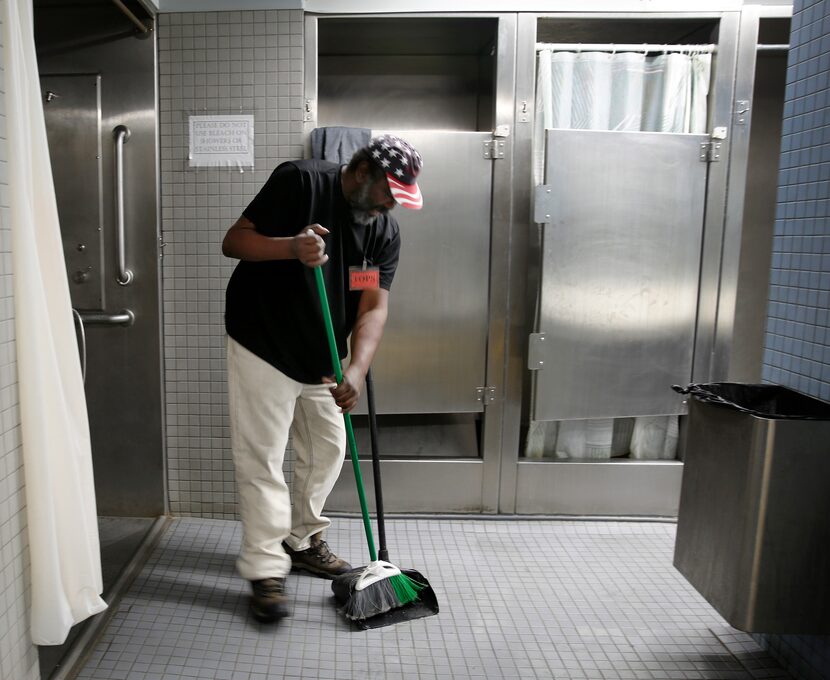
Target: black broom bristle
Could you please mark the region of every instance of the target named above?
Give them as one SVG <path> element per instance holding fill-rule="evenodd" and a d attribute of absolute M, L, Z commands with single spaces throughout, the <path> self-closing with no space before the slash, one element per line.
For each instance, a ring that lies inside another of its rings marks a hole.
<path fill-rule="evenodd" d="M 403 573 L 379 580 L 360 590 L 355 589 L 364 572 L 364 570 L 355 570 L 336 578 L 337 585 L 333 584 L 333 590 L 342 592 L 347 589 L 348 596 L 337 611 L 349 620 L 361 620 L 370 618 L 407 604 L 418 599 L 418 592 L 427 586 L 411 579 Z"/>

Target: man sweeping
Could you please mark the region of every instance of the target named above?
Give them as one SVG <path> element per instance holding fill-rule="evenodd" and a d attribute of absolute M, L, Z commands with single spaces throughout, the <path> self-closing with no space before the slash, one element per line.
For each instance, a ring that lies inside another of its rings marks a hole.
<path fill-rule="evenodd" d="M 389 292 L 398 261 L 400 242 L 398 223 L 387 213 L 398 204 L 417 210 L 423 205 L 416 179 L 423 164 L 420 155 L 406 140 L 383 134 L 355 153 L 347 166 L 318 160 L 291 161 L 280 165 L 224 237 L 222 254 L 240 260 L 228 284 L 225 310 L 231 438 L 243 532 L 237 571 L 252 584 L 251 613 L 260 622 L 274 622 L 288 614 L 285 579 L 292 567 L 327 579 L 349 572 L 351 566 L 331 551 L 321 535 L 331 523 L 321 514 L 344 461 L 345 433 L 342 413 L 353 409 L 383 332 L 387 314 Z M 336 385 L 312 268 L 320 266 L 329 292 L 339 357 L 345 358 L 350 333 L 351 359 Z M 296 453 L 293 475 L 293 509 L 282 467 L 289 433 Z"/>

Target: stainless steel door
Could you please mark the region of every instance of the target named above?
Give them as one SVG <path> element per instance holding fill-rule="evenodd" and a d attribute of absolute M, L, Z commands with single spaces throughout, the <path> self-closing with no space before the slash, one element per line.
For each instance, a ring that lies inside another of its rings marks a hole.
<path fill-rule="evenodd" d="M 484 158 L 484 142 L 493 138 L 489 132 L 421 131 L 393 131 L 411 142 L 424 158 L 424 169 L 418 180 L 425 200 L 422 211 L 394 210 L 401 229 L 401 257 L 391 291 L 389 316 L 382 342 L 372 366 L 378 413 L 382 416 L 378 425 L 387 511 L 481 511 L 486 454 L 481 451 L 476 428 L 485 404 L 477 398 L 477 388 L 486 385 L 493 161 Z M 326 504 L 329 509 L 356 511 L 355 480 L 347 464 Z M 368 460 L 361 464 L 368 494 L 372 495 L 373 477 Z M 365 431 L 358 427 L 359 450 L 364 457 L 370 453 Z M 363 396 L 356 412 L 367 413 Z"/>
<path fill-rule="evenodd" d="M 546 185 L 537 196 L 537 221 L 545 223 L 538 331 L 545 337 L 531 337 L 531 368 L 535 368 L 533 417 L 536 421 L 669 414 L 682 412 L 681 398 L 669 388 L 674 383 L 687 383 L 691 378 L 698 290 L 707 165 L 701 158 L 701 146 L 708 138 L 701 135 L 571 130 L 549 130 L 546 137 Z"/>
<path fill-rule="evenodd" d="M 64 31 L 60 13 L 41 16 L 39 52 L 45 118 L 72 304 L 86 320 L 86 395 L 89 417 L 97 505 L 100 515 L 157 516 L 165 512 L 159 296 L 159 258 L 156 161 L 157 137 L 155 103 L 155 45 L 152 39 L 141 40 L 122 32 L 106 41 L 83 41 L 72 31 Z M 123 146 L 122 172 L 118 172 L 116 127 L 127 125 L 131 131 Z M 119 259 L 134 275 L 127 285 L 119 281 Z M 105 32 L 113 27 L 103 23 L 82 28 Z M 119 239 L 117 225 L 123 215 L 124 239 Z M 112 21 L 123 20 L 114 11 Z M 119 174 L 124 183 L 119 193 Z"/>
<path fill-rule="evenodd" d="M 492 138 L 491 132 L 423 131 L 393 131 L 409 141 L 426 159 L 419 182 L 424 198 L 424 209 L 417 211 L 398 209 L 394 211 L 401 228 L 401 257 L 390 295 L 389 317 L 381 346 L 372 366 L 378 394 L 384 395 L 377 405 L 379 413 L 415 414 L 468 413 L 482 410 L 484 404 L 477 400 L 476 388 L 484 385 L 487 347 L 492 161 L 484 158 L 484 142 Z M 357 412 L 366 413 L 362 403 Z M 373 131 L 373 135 L 392 131 Z"/>

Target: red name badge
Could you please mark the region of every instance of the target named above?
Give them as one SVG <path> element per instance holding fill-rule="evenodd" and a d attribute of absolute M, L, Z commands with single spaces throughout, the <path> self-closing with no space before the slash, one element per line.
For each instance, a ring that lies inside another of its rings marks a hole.
<path fill-rule="evenodd" d="M 349 271 L 350 281 L 350 290 L 355 291 L 369 289 L 379 289 L 379 267 L 368 267 L 364 269 L 361 267 L 350 267 Z"/>

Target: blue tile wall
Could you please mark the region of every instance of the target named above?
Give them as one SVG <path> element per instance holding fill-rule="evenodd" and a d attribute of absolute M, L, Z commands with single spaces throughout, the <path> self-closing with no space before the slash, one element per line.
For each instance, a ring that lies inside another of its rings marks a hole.
<path fill-rule="evenodd" d="M 830 210 L 830 47 L 830 5 L 827 0 L 797 0 L 794 9 L 785 103 L 779 184 L 763 374 L 764 380 L 782 384 L 824 399 L 830 399 L 830 311 L 830 230 L 827 223 Z"/>
<path fill-rule="evenodd" d="M 822 399 L 830 400 L 830 225 L 830 44 L 830 0 L 795 0 L 791 31 L 778 194 L 763 372 L 763 381 L 781 384 Z M 773 635 L 757 637 L 797 678 L 811 680 L 830 679 L 830 636 Z"/>

